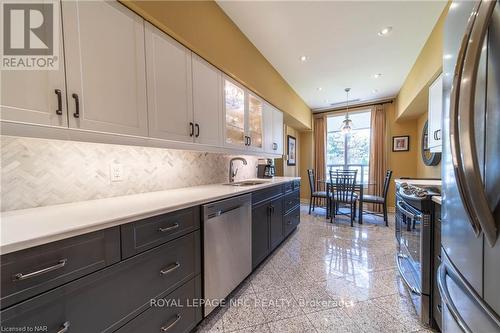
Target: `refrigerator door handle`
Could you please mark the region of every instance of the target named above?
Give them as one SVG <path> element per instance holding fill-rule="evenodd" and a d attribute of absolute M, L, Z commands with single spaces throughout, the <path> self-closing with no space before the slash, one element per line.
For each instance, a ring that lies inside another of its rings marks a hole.
<path fill-rule="evenodd" d="M 482 231 L 491 247 L 495 244 L 497 237 L 497 229 L 493 215 L 489 207 L 480 172 L 476 148 L 474 123 L 475 99 L 475 91 L 480 58 L 484 41 L 496 2 L 483 0 L 476 5 L 471 15 L 465 36 L 462 42 L 457 61 L 451 95 L 450 137 L 452 157 L 457 184 L 461 198 L 467 211 L 476 236 Z"/>
<path fill-rule="evenodd" d="M 451 315 L 462 330 L 467 333 L 472 333 L 471 329 L 470 329 L 465 321 L 461 316 L 458 310 L 454 304 L 452 299 L 449 293 L 446 282 L 446 278 L 447 272 L 445 263 L 441 263 L 438 269 L 438 274 L 437 278 L 438 288 L 442 301 L 449 311 Z"/>
<path fill-rule="evenodd" d="M 450 294 L 446 280 L 448 275 L 457 285 L 462 291 L 472 296 L 476 305 L 496 326 L 500 328 L 500 319 L 495 313 L 482 299 L 477 293 L 464 279 L 458 272 L 451 262 L 446 253 L 442 251 L 442 258 L 443 260 L 438 269 L 437 278 L 438 289 L 443 302 L 447 307 L 450 313 L 462 330 L 467 333 L 472 332 L 456 307 Z"/>

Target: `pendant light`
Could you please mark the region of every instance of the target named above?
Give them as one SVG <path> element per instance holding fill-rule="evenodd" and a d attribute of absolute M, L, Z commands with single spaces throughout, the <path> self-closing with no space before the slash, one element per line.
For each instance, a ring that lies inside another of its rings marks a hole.
<path fill-rule="evenodd" d="M 346 134 L 350 133 L 350 132 L 352 128 L 352 121 L 349 117 L 349 96 L 350 88 L 345 88 L 345 91 L 347 96 L 347 100 L 346 105 L 347 103 L 346 111 L 346 115 L 344 120 L 343 121 L 342 127 L 341 129 L 342 133 Z"/>

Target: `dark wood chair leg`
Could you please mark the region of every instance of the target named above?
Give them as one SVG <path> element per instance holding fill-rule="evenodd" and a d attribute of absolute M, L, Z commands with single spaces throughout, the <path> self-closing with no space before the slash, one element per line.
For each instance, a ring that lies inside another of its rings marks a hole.
<path fill-rule="evenodd" d="M 351 202 L 350 205 L 351 213 L 350 211 L 351 223 L 351 227 L 353 227 L 354 217 L 355 210 L 353 209 L 355 205 L 355 204 Z"/>
<path fill-rule="evenodd" d="M 318 198 L 314 197 L 313 198 L 313 205 L 312 209 L 314 212 L 316 204 L 316 199 Z"/>
<path fill-rule="evenodd" d="M 387 207 L 386 203 L 384 201 L 383 208 L 383 214 L 386 227 L 387 225 L 388 227 L 388 222 Z"/>
<path fill-rule="evenodd" d="M 335 216 L 335 201 L 332 199 L 329 200 L 330 212 L 330 223 L 333 223 L 333 219 Z"/>
<path fill-rule="evenodd" d="M 312 202 L 313 198 L 312 194 L 310 198 L 309 211 L 309 216 L 311 214 Z"/>

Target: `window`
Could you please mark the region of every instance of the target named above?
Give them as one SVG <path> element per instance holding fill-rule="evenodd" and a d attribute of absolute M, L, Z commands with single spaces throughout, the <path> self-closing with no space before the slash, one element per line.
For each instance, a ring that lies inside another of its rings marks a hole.
<path fill-rule="evenodd" d="M 370 137 L 371 111 L 368 110 L 349 114 L 349 117 L 352 121 L 352 129 L 350 133 L 345 135 L 341 131 L 342 123 L 345 118 L 345 113 L 327 117 L 327 142 L 326 146 L 327 152 L 327 157 L 327 175 L 330 169 L 334 170 L 339 169 L 357 169 L 357 183 L 367 183 L 369 176 Z"/>

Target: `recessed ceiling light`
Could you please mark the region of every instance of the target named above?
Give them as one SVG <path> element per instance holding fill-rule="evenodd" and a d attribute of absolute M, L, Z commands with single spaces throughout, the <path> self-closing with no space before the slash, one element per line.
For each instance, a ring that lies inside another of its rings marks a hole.
<path fill-rule="evenodd" d="M 317 89 L 318 91 L 322 91 L 323 88 L 322 87 L 318 87 Z"/>
<path fill-rule="evenodd" d="M 302 62 L 306 62 L 308 58 L 306 58 L 308 57 L 304 55 L 300 57 L 300 61 Z"/>
<path fill-rule="evenodd" d="M 324 103 L 328 103 L 329 101 L 330 100 L 326 99 L 325 98 Z"/>
<path fill-rule="evenodd" d="M 379 78 L 383 76 L 383 74 L 381 73 L 376 73 L 378 74 L 374 74 L 373 77 L 375 78 Z"/>
<path fill-rule="evenodd" d="M 392 28 L 393 27 L 390 26 L 386 27 L 379 31 L 378 34 L 380 36 L 385 36 L 389 34 L 392 30 Z"/>
<path fill-rule="evenodd" d="M 378 93 L 378 90 L 377 89 L 373 89 L 372 92 L 374 94 Z"/>
<path fill-rule="evenodd" d="M 444 54 L 444 59 L 451 59 L 453 56 L 450 54 L 446 54 L 445 56 Z"/>

